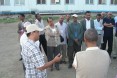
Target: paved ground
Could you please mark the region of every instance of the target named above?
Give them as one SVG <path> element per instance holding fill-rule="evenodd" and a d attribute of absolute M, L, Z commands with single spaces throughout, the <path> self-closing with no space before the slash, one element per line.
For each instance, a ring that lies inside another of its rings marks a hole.
<path fill-rule="evenodd" d="M 20 52 L 17 32 L 17 23 L 13 23 L 11 24 L 0 24 L 0 78 L 24 78 L 24 74 L 22 73 L 24 73 L 22 69 L 22 65 L 21 61 L 19 61 L 20 56 Z M 60 65 L 60 69 L 62 70 L 58 71 L 55 70 L 51 72 L 48 69 L 48 78 L 75 78 L 75 71 L 72 67 L 72 69 L 68 69 L 67 67 L 67 63 L 66 65 Z M 110 66 L 108 74 L 108 78 L 115 78 L 115 76 L 117 73 L 117 60 L 113 60 L 112 58 L 112 62 Z"/>

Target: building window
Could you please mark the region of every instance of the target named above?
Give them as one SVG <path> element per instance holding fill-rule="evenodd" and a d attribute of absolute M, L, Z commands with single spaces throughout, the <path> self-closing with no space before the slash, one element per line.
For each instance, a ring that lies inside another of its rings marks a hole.
<path fill-rule="evenodd" d="M 106 4 L 106 0 L 99 0 L 98 3 L 101 4 Z"/>
<path fill-rule="evenodd" d="M 24 5 L 25 4 L 25 0 L 15 0 L 15 5 Z"/>
<path fill-rule="evenodd" d="M 51 0 L 51 4 L 60 4 L 60 0 Z"/>
<path fill-rule="evenodd" d="M 117 5 L 117 0 L 111 0 L 111 4 Z"/>
<path fill-rule="evenodd" d="M 0 5 L 10 5 L 10 0 L 0 0 Z"/>
<path fill-rule="evenodd" d="M 68 4 L 73 4 L 74 2 L 74 0 L 65 0 L 65 3 Z"/>
<path fill-rule="evenodd" d="M 37 4 L 46 4 L 46 0 L 37 0 Z"/>
<path fill-rule="evenodd" d="M 94 0 L 86 0 L 86 4 L 93 4 L 94 2 Z"/>

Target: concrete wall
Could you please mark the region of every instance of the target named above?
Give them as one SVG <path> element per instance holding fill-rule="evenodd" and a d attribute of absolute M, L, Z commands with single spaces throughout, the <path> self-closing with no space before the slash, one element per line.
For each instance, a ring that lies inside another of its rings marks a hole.
<path fill-rule="evenodd" d="M 87 11 L 85 10 L 96 11 L 117 11 L 117 5 L 112 5 L 110 4 L 110 0 L 107 0 L 106 4 L 102 5 L 100 5 L 98 4 L 98 0 L 94 0 L 94 4 L 89 4 L 91 5 L 85 4 L 85 0 L 75 0 L 74 4 L 68 4 L 70 5 L 65 4 L 65 0 L 61 0 L 60 4 L 56 4 L 56 5 L 50 3 L 50 0 L 46 0 L 46 4 L 40 4 L 42 5 L 36 4 L 36 0 L 25 0 L 25 5 L 16 5 L 14 4 L 14 0 L 10 0 L 10 5 L 8 5 L 0 6 L 0 11 L 9 11 L 13 12 L 28 11 L 35 10 L 44 11 L 57 10 L 61 10 L 66 11 L 71 10 L 75 11 L 73 10 L 80 10 Z"/>

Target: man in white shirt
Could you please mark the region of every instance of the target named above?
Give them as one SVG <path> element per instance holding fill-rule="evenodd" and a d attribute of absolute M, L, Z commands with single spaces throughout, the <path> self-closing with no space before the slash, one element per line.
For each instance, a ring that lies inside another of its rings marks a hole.
<path fill-rule="evenodd" d="M 117 16 L 114 17 L 115 22 L 115 26 L 113 32 L 113 54 L 112 52 L 113 56 L 113 59 L 116 59 L 117 57 Z"/>
<path fill-rule="evenodd" d="M 88 29 L 92 28 L 96 28 L 94 26 L 94 20 L 91 19 L 91 12 L 90 11 L 86 11 L 85 14 L 85 19 L 84 19 L 80 22 L 83 28 L 83 33 Z M 82 50 L 85 50 L 86 48 L 86 46 L 84 42 L 82 44 Z"/>
<path fill-rule="evenodd" d="M 40 32 L 40 37 L 39 42 L 40 40 L 40 50 L 41 48 L 41 44 L 44 50 L 46 55 L 47 55 L 47 43 L 45 37 L 44 29 L 45 27 L 42 19 L 40 14 L 35 14 L 35 19 L 36 17 L 35 24 L 40 28 L 44 30 Z"/>
<path fill-rule="evenodd" d="M 94 24 L 96 31 L 97 29 L 98 37 L 97 46 L 100 47 L 101 45 L 102 42 L 103 44 L 103 23 L 102 25 L 103 21 L 101 19 L 101 14 L 97 14 L 96 17 L 95 21 L 94 19 Z"/>
<path fill-rule="evenodd" d="M 86 43 L 87 49 L 85 51 L 77 52 L 74 59 L 73 66 L 75 67 L 76 71 L 76 78 L 107 78 L 107 74 L 111 60 L 110 62 L 110 58 L 108 52 L 104 50 L 99 49 L 96 45 L 98 38 L 98 34 L 96 30 L 94 29 L 88 29 L 84 34 L 84 42 Z"/>
<path fill-rule="evenodd" d="M 35 17 L 36 18 L 35 23 L 38 27 L 44 29 L 44 24 L 40 14 L 36 14 Z M 41 33 L 40 34 L 41 36 Z"/>
<path fill-rule="evenodd" d="M 66 59 L 66 48 L 67 40 L 66 42 L 67 35 L 66 34 L 67 24 L 63 22 L 64 20 L 64 16 L 60 16 L 59 20 L 55 25 L 58 29 L 60 33 L 60 34 L 64 39 L 64 41 L 62 42 L 60 42 L 60 51 L 62 54 L 63 55 L 62 60 L 60 63 L 62 63 L 66 64 L 65 57 Z"/>
<path fill-rule="evenodd" d="M 26 27 L 27 26 L 31 24 L 30 22 L 25 22 L 24 25 L 24 30 L 25 30 L 21 37 L 20 38 L 20 45 L 22 46 L 27 42 L 28 38 L 26 35 L 26 29 L 25 31 Z"/>

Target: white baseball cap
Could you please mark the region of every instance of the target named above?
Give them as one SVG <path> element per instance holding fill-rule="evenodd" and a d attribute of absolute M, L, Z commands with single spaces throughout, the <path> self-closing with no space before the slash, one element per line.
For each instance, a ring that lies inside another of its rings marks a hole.
<path fill-rule="evenodd" d="M 24 24 L 24 28 L 25 27 L 31 24 L 30 22 L 25 22 Z"/>
<path fill-rule="evenodd" d="M 44 30 L 40 28 L 35 24 L 31 24 L 27 26 L 26 27 L 27 34 L 28 33 L 35 31 L 42 31 Z"/>
<path fill-rule="evenodd" d="M 76 14 L 71 15 L 74 17 L 78 17 L 78 15 Z"/>

